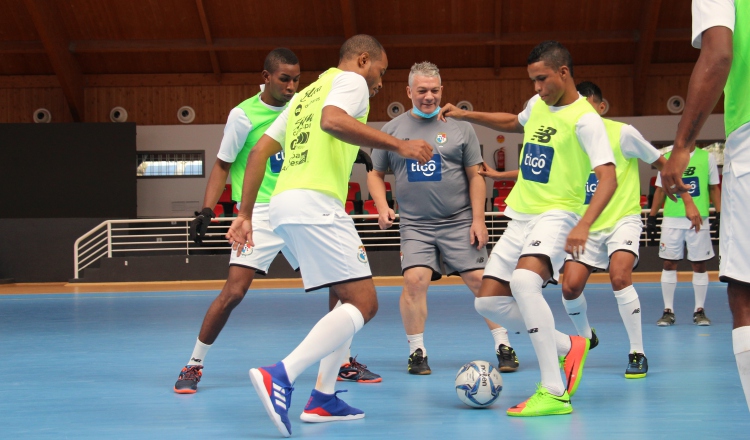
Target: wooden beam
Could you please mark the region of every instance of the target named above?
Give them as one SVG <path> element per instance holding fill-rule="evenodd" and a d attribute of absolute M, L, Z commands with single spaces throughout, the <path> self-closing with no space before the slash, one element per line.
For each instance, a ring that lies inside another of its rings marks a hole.
<path fill-rule="evenodd" d="M 649 66 L 650 66 L 653 53 L 654 44 L 662 0 L 645 0 L 646 4 L 644 9 L 641 22 L 634 66 L 633 85 L 634 116 L 639 116 L 643 115 L 646 102 L 645 92 Z"/>
<path fill-rule="evenodd" d="M 502 0 L 495 0 L 494 17 L 494 35 L 496 40 L 501 40 L 502 34 Z M 495 76 L 500 76 L 501 52 L 501 45 L 495 45 L 493 51 L 493 63 Z"/>
<path fill-rule="evenodd" d="M 201 74 L 93 74 L 84 76 L 85 87 L 92 88 L 123 87 L 172 87 L 195 86 L 217 86 L 216 76 L 211 73 Z M 503 67 L 501 77 L 496 76 L 493 68 L 446 68 L 440 70 L 442 81 L 481 81 L 527 79 L 528 75 L 525 67 Z M 0 88 L 57 88 L 61 87 L 58 77 L 51 75 L 0 75 Z M 634 68 L 632 64 L 625 65 L 584 65 L 576 66 L 577 76 L 591 78 L 615 78 L 632 77 Z M 651 64 L 648 69 L 648 76 L 690 76 L 694 63 L 662 63 L 660 64 Z M 223 73 L 221 85 L 248 85 L 257 80 L 257 73 Z M 382 80 L 391 83 L 405 82 L 409 72 L 409 69 L 390 69 Z M 319 76 L 322 71 L 302 71 L 302 81 L 309 83 Z"/>
<path fill-rule="evenodd" d="M 321 49 L 339 49 L 344 40 L 342 37 L 325 37 L 240 38 L 224 39 L 217 39 L 210 45 L 204 41 L 195 39 L 175 40 L 102 40 L 76 41 L 71 44 L 70 51 L 76 53 L 164 52 L 181 51 L 263 51 L 282 46 L 298 50 Z M 523 44 L 534 45 L 544 40 L 555 39 L 564 43 L 612 43 L 633 42 L 637 39 L 634 31 L 586 31 L 507 33 L 498 38 L 494 33 L 462 34 L 398 35 L 375 36 L 387 49 L 395 47 L 427 47 L 440 46 L 445 47 L 468 46 L 506 46 Z"/>
<path fill-rule="evenodd" d="M 55 4 L 42 0 L 24 0 L 24 2 L 47 54 L 54 71 L 62 87 L 73 121 L 82 123 L 84 116 L 84 79 L 79 65 L 68 49 L 69 43 L 68 37 L 57 12 Z"/>
<path fill-rule="evenodd" d="M 221 72 L 216 51 L 212 47 L 213 43 L 210 29 L 202 0 L 196 0 L 196 4 L 206 42 L 209 47 L 209 54 L 214 74 L 217 78 L 219 82 L 221 78 Z"/>
<path fill-rule="evenodd" d="M 280 46 L 291 47 L 298 50 L 311 49 L 338 49 L 344 40 L 340 37 L 282 37 L 280 38 L 212 39 L 212 45 L 201 39 L 163 40 L 87 40 L 70 42 L 69 51 L 75 53 L 161 52 L 182 51 L 225 51 L 270 50 Z M 461 45 L 481 45 L 500 46 L 522 44 L 534 45 L 546 39 L 555 39 L 564 43 L 593 43 L 636 42 L 640 38 L 634 31 L 591 31 L 543 32 L 492 34 L 393 35 L 376 37 L 382 41 L 387 41 L 392 47 L 428 47 L 436 44 Z M 45 53 L 44 46 L 38 42 L 16 41 L 0 41 L 0 53 Z M 690 40 L 691 29 L 658 29 L 654 37 L 654 41 L 683 42 Z"/>
<path fill-rule="evenodd" d="M 39 53 L 43 54 L 46 53 L 45 49 L 41 42 L 37 41 L 2 41 L 0 44 L 0 54 L 4 53 L 9 54 L 13 53 L 28 54 Z"/>
<path fill-rule="evenodd" d="M 354 5 L 352 0 L 340 0 L 341 9 L 343 25 L 344 29 L 344 35 L 346 39 L 347 39 L 357 34 L 356 18 L 354 9 Z"/>

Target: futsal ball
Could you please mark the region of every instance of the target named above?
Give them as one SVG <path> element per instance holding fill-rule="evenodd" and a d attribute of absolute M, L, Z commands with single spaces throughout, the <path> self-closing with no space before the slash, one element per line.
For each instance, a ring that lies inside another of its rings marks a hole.
<path fill-rule="evenodd" d="M 502 379 L 498 370 L 491 364 L 485 361 L 477 360 L 468 363 L 461 367 L 456 376 L 455 383 L 455 388 L 459 399 L 468 406 L 475 408 L 482 408 L 490 406 L 500 395 L 502 388 Z"/>

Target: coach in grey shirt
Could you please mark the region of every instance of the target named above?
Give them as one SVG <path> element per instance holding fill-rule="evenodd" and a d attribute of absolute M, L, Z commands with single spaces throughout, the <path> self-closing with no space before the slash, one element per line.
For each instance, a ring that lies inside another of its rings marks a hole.
<path fill-rule="evenodd" d="M 382 131 L 401 139 L 423 139 L 433 145 L 433 159 L 424 165 L 390 152 L 378 150 L 372 152 L 373 171 L 368 174 L 368 188 L 379 212 L 379 224 L 382 229 L 390 228 L 396 215 L 386 202 L 384 176 L 389 167 L 396 176 L 396 193 L 400 216 L 401 251 L 404 286 L 400 301 L 400 308 L 409 346 L 408 371 L 412 374 L 430 374 L 423 334 L 427 316 L 427 292 L 430 281 L 441 279 L 440 258 L 445 264 L 448 274 L 459 274 L 472 292 L 477 296 L 488 254 L 485 246 L 489 238 L 484 217 L 486 189 L 485 179 L 477 173 L 483 163 L 479 143 L 473 127 L 468 123 L 451 119 L 441 123 L 437 119 L 442 91 L 438 68 L 430 62 L 416 63 L 411 69 L 407 94 L 412 101 L 414 108 L 384 125 Z M 487 320 L 493 335 L 501 371 L 515 371 L 519 366 L 505 329 Z"/>

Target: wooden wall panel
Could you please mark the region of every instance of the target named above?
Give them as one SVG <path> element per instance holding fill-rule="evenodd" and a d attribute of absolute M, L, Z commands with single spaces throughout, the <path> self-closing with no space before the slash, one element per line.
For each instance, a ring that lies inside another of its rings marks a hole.
<path fill-rule="evenodd" d="M 64 96 L 61 88 L 8 88 L 6 89 L 0 89 L 0 123 L 33 123 L 33 112 L 39 108 L 46 108 L 51 112 L 52 118 L 52 122 L 73 122 Z"/>
<path fill-rule="evenodd" d="M 260 76 L 256 80 L 225 85 L 163 86 L 140 85 L 122 86 L 90 86 L 85 89 L 85 122 L 109 122 L 109 111 L 116 106 L 123 106 L 128 112 L 128 121 L 143 125 L 179 125 L 176 114 L 181 105 L 189 105 L 197 111 L 193 124 L 224 124 L 230 110 L 243 100 L 257 93 Z M 645 94 L 645 115 L 668 115 L 666 100 L 673 95 L 686 96 L 690 73 L 682 69 L 673 74 L 663 71 L 648 77 L 646 90 L 634 91 L 632 79 L 626 70 L 620 77 L 614 69 L 599 69 L 588 66 L 580 71 L 577 81 L 590 80 L 599 85 L 610 104 L 609 117 L 633 116 L 633 93 Z M 466 69 L 468 73 L 457 73 L 449 70 L 446 75 L 454 79 L 444 81 L 443 103 L 469 100 L 477 111 L 521 112 L 525 101 L 535 94 L 531 82 L 516 72 L 510 72 L 508 79 L 491 79 L 481 70 Z M 71 120 L 61 88 L 40 86 L 29 88 L 22 86 L 0 88 L 0 123 L 15 122 L 32 122 L 31 113 L 39 107 L 48 108 L 53 114 L 53 122 L 67 122 Z M 401 102 L 407 110 L 412 105 L 406 94 L 408 70 L 397 70 L 386 75 L 383 90 L 371 100 L 370 121 L 389 121 L 386 111 L 388 104 L 395 101 Z M 303 72 L 301 83 L 302 88 L 316 79 L 318 72 Z M 721 114 L 724 101 L 720 101 L 714 112 Z"/>

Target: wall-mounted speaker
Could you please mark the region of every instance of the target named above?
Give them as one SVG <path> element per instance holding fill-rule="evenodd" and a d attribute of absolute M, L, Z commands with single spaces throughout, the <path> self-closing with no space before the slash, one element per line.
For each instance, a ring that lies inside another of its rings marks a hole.
<path fill-rule="evenodd" d="M 111 109 L 110 114 L 110 120 L 113 122 L 126 122 L 128 117 L 128 112 L 122 107 L 118 106 Z"/>
<path fill-rule="evenodd" d="M 670 113 L 677 114 L 681 113 L 684 109 L 685 103 L 685 99 L 678 95 L 670 97 L 667 101 L 667 108 Z"/>
<path fill-rule="evenodd" d="M 403 105 L 399 102 L 393 102 L 389 104 L 387 108 L 387 112 L 388 116 L 392 119 L 404 113 L 405 109 Z"/>
<path fill-rule="evenodd" d="M 47 123 L 51 122 L 52 116 L 49 110 L 45 108 L 39 108 L 33 112 L 32 116 L 35 123 Z"/>
<path fill-rule="evenodd" d="M 473 106 L 471 102 L 464 100 L 459 102 L 456 105 L 457 108 L 467 111 L 473 111 Z"/>
<path fill-rule="evenodd" d="M 188 106 L 181 106 L 177 113 L 178 120 L 182 123 L 187 124 L 192 123 L 195 118 L 195 111 L 192 107 Z"/>

